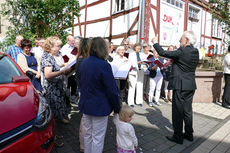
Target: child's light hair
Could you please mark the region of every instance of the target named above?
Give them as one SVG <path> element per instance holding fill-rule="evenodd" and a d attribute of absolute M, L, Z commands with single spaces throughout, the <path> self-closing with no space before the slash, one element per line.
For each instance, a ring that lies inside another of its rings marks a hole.
<path fill-rule="evenodd" d="M 124 121 L 129 117 L 134 115 L 134 112 L 131 107 L 126 104 L 122 105 L 122 106 L 120 110 L 119 115 L 120 120 Z"/>

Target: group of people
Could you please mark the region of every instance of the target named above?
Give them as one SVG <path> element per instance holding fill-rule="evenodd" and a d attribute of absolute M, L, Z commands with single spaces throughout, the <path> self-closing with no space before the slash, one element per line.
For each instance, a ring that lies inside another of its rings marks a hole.
<path fill-rule="evenodd" d="M 132 67 L 129 73 L 127 78 L 115 78 L 119 91 L 121 101 L 126 101 L 126 94 L 125 89 L 128 89 L 127 102 L 129 106 L 134 107 L 135 102 L 138 106 L 142 107 L 143 100 L 148 101 L 149 106 L 153 106 L 153 98 L 155 93 L 155 100 L 156 105 L 160 106 L 159 97 L 160 99 L 162 84 L 164 79 L 164 86 L 165 102 L 172 101 L 172 91 L 168 89 L 168 81 L 169 81 L 172 69 L 172 60 L 168 58 L 163 58 L 159 56 L 155 49 L 152 49 L 150 44 L 144 43 L 143 46 L 143 52 L 141 52 L 142 47 L 140 43 L 133 44 L 133 48 L 128 48 L 129 43 L 125 40 L 121 46 L 118 46 L 114 52 L 111 48 L 109 55 L 108 61 L 112 66 L 114 62 L 118 66 L 125 66 L 125 63 L 129 63 Z M 168 51 L 175 49 L 175 46 L 169 46 Z M 154 64 L 154 61 L 159 61 L 163 64 L 161 65 Z M 109 47 L 112 48 L 114 47 Z"/>
<path fill-rule="evenodd" d="M 113 44 L 100 37 L 90 38 L 83 38 L 76 41 L 73 36 L 67 36 L 67 44 L 61 48 L 62 42 L 56 35 L 45 39 L 39 39 L 36 47 L 32 48 L 32 44 L 30 40 L 25 39 L 21 36 L 16 36 L 16 44 L 9 47 L 6 52 L 19 64 L 24 72 L 31 77 L 31 81 L 36 89 L 42 93 L 51 107 L 55 119 L 65 124 L 69 123 L 67 116 L 65 89 L 71 86 L 71 94 L 80 97 L 78 104 L 79 110 L 83 114 L 80 124 L 79 136 L 81 152 L 90 153 L 94 152 L 99 153 L 103 152 L 104 141 L 109 115 L 114 111 L 114 123 L 117 129 L 116 139 L 118 152 L 134 152 L 138 145 L 138 143 L 134 128 L 130 123 L 134 114 L 132 107 L 136 104 L 142 106 L 144 97 L 148 102 L 149 106 L 153 106 L 153 96 L 155 91 L 155 101 L 156 105 L 161 105 L 159 101 L 162 83 L 164 79 L 165 102 L 172 101 L 172 120 L 174 132 L 173 136 L 167 136 L 166 138 L 171 141 L 182 144 L 184 138 L 193 142 L 192 111 L 192 102 L 196 87 L 195 78 L 195 72 L 199 59 L 199 52 L 194 46 L 196 39 L 195 34 L 190 31 L 185 31 L 180 40 L 180 46 L 177 50 L 174 46 L 169 46 L 166 52 L 157 42 L 158 38 L 157 36 L 152 39 L 153 49 L 151 49 L 151 45 L 143 44 L 143 52 L 141 52 L 142 46 L 138 43 L 134 44 L 133 49 L 129 47 L 128 41 L 124 41 L 122 45 L 117 47 L 115 53 Z M 120 63 L 131 62 L 131 68 L 127 79 L 120 79 L 114 78 L 113 72 L 111 66 L 112 62 Z M 77 60 L 74 68 L 66 68 L 67 63 L 66 58 Z M 122 104 L 122 100 L 124 100 L 126 87 L 128 88 L 127 104 Z M 55 143 L 59 147 L 63 146 L 63 143 Z M 185 129 L 183 134 L 183 121 Z M 62 137 L 56 135 L 56 139 Z M 78 52 L 74 55 L 73 50 Z"/>

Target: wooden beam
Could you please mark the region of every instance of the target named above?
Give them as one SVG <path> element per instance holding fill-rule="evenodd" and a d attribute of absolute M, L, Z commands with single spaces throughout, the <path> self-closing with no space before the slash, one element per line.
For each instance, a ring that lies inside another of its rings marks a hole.
<path fill-rule="evenodd" d="M 112 39 L 116 39 L 123 38 L 128 34 L 126 33 L 121 33 L 123 34 L 114 35 L 113 34 Z M 138 32 L 138 30 L 134 30 L 136 31 L 132 31 L 127 35 L 129 36 L 136 35 Z"/>
<path fill-rule="evenodd" d="M 157 31 L 154 19 L 153 20 L 152 9 L 151 12 L 150 19 L 151 21 L 153 26 L 153 30 L 156 35 L 157 33 Z"/>
<path fill-rule="evenodd" d="M 187 22 L 188 18 L 188 0 L 186 0 L 185 4 L 184 13 L 184 31 L 188 30 L 187 29 L 188 21 Z"/>
<path fill-rule="evenodd" d="M 87 7 L 91 7 L 99 4 L 105 2 L 109 0 L 99 0 L 97 1 L 96 1 L 87 5 L 86 3 L 84 6 L 80 7 L 80 9 L 83 9 Z"/>
<path fill-rule="evenodd" d="M 111 43 L 112 30 L 112 22 L 113 24 L 112 19 L 112 3 L 113 5 L 112 1 L 114 0 L 110 0 L 110 27 L 109 36 L 109 40 Z"/>
<path fill-rule="evenodd" d="M 157 0 L 157 7 L 158 5 L 157 10 L 157 33 L 154 34 L 157 35 L 158 33 L 158 41 L 160 44 L 160 5 L 161 7 L 160 3 L 161 5 L 160 0 Z"/>
<path fill-rule="evenodd" d="M 126 36 L 123 38 L 126 39 L 127 38 L 137 23 L 139 18 L 139 13 L 138 13 L 133 23 L 128 31 Z"/>
<path fill-rule="evenodd" d="M 82 32 L 81 27 L 80 18 L 78 17 L 79 28 L 80 36 L 82 36 Z"/>
<path fill-rule="evenodd" d="M 85 7 L 86 5 L 85 10 L 85 18 L 84 31 L 84 39 L 86 36 L 86 27 L 87 23 L 86 25 L 87 21 L 87 0 L 85 0 Z"/>

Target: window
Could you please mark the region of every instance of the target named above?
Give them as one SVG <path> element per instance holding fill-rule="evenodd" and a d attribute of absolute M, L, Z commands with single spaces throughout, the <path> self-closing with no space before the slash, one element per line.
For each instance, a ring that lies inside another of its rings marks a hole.
<path fill-rule="evenodd" d="M 125 9 L 125 0 L 116 0 L 116 10 L 117 12 L 121 11 Z"/>
<path fill-rule="evenodd" d="M 163 0 L 166 2 L 179 8 L 183 8 L 183 3 L 179 0 Z"/>
<path fill-rule="evenodd" d="M 197 22 L 199 21 L 199 12 L 200 10 L 196 8 L 189 6 L 188 15 L 188 19 L 192 21 Z"/>
<path fill-rule="evenodd" d="M 0 71 L 0 75 L 1 81 L 0 79 L 0 84 L 9 83 L 13 82 L 12 81 L 12 76 L 18 76 L 22 75 L 21 73 L 12 61 L 13 60 L 11 60 L 5 55 L 1 55 L 0 53 L 0 67 L 1 67 Z"/>
<path fill-rule="evenodd" d="M 217 36 L 217 20 L 215 19 L 213 19 L 213 23 L 212 32 L 212 36 L 215 37 Z"/>

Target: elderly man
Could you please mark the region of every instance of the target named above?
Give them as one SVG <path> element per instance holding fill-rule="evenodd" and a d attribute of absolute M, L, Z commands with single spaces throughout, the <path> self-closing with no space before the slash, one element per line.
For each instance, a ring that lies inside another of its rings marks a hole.
<path fill-rule="evenodd" d="M 6 53 L 10 55 L 8 56 L 11 56 L 17 63 L 17 56 L 18 54 L 23 52 L 21 48 L 21 42 L 24 38 L 22 37 L 24 36 L 18 35 L 16 37 L 16 44 L 12 45 L 7 48 Z"/>
<path fill-rule="evenodd" d="M 160 56 L 161 56 L 173 59 L 172 70 L 172 75 L 169 81 L 168 89 L 173 89 L 172 110 L 172 121 L 173 125 L 174 133 L 172 137 L 166 136 L 168 140 L 175 142 L 179 144 L 183 144 L 183 138 L 193 142 L 193 135 L 192 112 L 192 104 L 193 98 L 196 88 L 195 76 L 195 72 L 199 59 L 199 53 L 197 49 L 193 46 L 196 42 L 195 34 L 191 31 L 185 31 L 182 36 L 180 40 L 180 48 L 174 51 L 164 51 L 161 46 L 157 42 L 157 37 L 152 38 L 153 46 Z M 185 124 L 185 132 L 183 135 L 183 120 Z"/>
<path fill-rule="evenodd" d="M 76 60 L 76 56 L 70 53 L 73 51 L 73 50 L 75 46 L 75 40 L 73 36 L 72 35 L 68 35 L 67 38 L 67 43 L 62 47 L 60 51 L 62 56 L 66 56 L 65 55 L 69 58 L 69 62 L 70 61 Z"/>
<path fill-rule="evenodd" d="M 67 43 L 62 47 L 60 51 L 62 56 L 67 56 L 69 58 L 68 61 L 68 62 L 72 62 L 72 61 L 76 60 L 76 55 L 72 54 L 72 52 L 75 46 L 75 40 L 73 36 L 72 35 L 68 35 L 67 38 Z M 76 91 L 77 85 L 75 81 L 75 78 L 74 74 L 68 77 L 68 79 L 67 88 L 69 89 L 71 93 L 70 98 L 70 102 L 76 102 L 77 98 L 76 95 Z M 68 103 L 68 98 L 67 100 L 67 105 Z M 64 59 L 65 61 L 65 58 Z"/>

